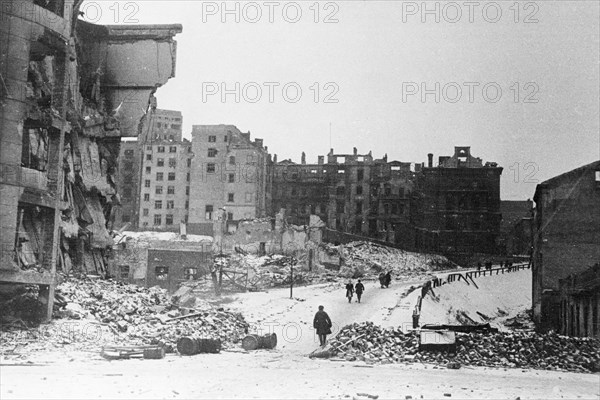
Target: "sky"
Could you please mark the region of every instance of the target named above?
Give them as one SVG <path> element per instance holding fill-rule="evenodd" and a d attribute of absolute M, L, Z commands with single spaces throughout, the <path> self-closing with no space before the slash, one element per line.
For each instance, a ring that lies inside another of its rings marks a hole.
<path fill-rule="evenodd" d="M 104 24 L 183 24 L 183 32 L 177 35 L 177 75 L 157 91 L 158 108 L 182 111 L 185 137 L 191 138 L 191 125 L 232 124 L 256 138 L 262 138 L 270 153 L 299 162 L 303 150 L 310 164 L 333 148 L 336 153 L 371 152 L 375 158 L 421 163 L 427 161 L 427 154 L 452 155 L 456 146 L 471 146 L 471 155 L 502 165 L 501 198 L 506 201 L 532 199 L 537 183 L 600 158 L 599 63 L 600 2 L 594 1 L 359 1 L 258 1 L 254 2 L 218 1 L 96 1 L 86 1 L 82 7 L 87 21 Z"/>

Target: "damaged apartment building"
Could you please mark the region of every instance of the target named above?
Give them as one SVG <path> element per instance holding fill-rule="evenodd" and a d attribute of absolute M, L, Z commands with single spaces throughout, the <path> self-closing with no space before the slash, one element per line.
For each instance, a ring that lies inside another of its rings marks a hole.
<path fill-rule="evenodd" d="M 395 242 L 395 224 L 407 223 L 409 216 L 409 201 L 415 169 L 415 165 L 395 161 L 387 162 L 387 154 L 381 159 L 374 159 L 371 153 L 360 155 L 355 147 L 352 154 L 335 154 L 332 148 L 327 156 L 327 163 L 324 156 L 318 156 L 317 164 L 307 164 L 305 155 L 303 152 L 300 165 L 289 160 L 278 161 L 274 156 L 272 171 L 273 187 L 272 195 L 273 215 L 281 209 L 286 209 L 286 218 L 289 223 L 299 225 L 308 225 L 310 215 L 318 215 L 330 229 Z"/>
<path fill-rule="evenodd" d="M 212 235 L 215 229 L 225 232 L 223 221 L 246 220 L 266 217 L 270 206 L 271 181 L 267 169 L 270 162 L 270 157 L 262 139 L 250 140 L 250 132 L 242 132 L 234 125 L 192 125 L 192 148 L 193 158 L 191 164 L 191 190 L 189 198 L 189 216 L 188 233 Z"/>
<path fill-rule="evenodd" d="M 40 301 L 48 305 L 40 319 L 50 318 L 57 270 L 71 270 L 102 275 L 106 273 L 108 253 L 113 240 L 109 233 L 119 201 L 117 164 L 121 137 L 136 137 L 156 89 L 175 75 L 176 44 L 172 37 L 183 30 L 180 25 L 99 26 L 78 19 L 80 0 L 3 0 L 0 9 L 0 196 L 0 235 L 1 241 L 0 280 L 3 285 L 26 284 L 39 285 Z"/>
<path fill-rule="evenodd" d="M 537 185 L 534 197 L 535 205 L 533 223 L 533 234 L 532 297 L 533 319 L 540 332 L 553 330 L 567 335 L 586 336 L 598 336 L 600 332 L 599 318 L 600 298 L 598 290 L 600 286 L 599 267 L 600 255 L 600 160 L 553 177 Z"/>
<path fill-rule="evenodd" d="M 453 156 L 440 156 L 437 167 L 433 165 L 433 154 L 428 154 L 428 162 L 416 176 L 410 229 L 402 235 L 408 238 L 407 247 L 427 251 L 444 254 L 460 262 L 469 261 L 474 254 L 495 254 L 499 252 L 498 242 L 502 217 L 500 207 L 500 177 L 503 169 L 494 162 L 483 163 L 482 159 L 472 155 L 470 147 L 456 146 Z"/>
<path fill-rule="evenodd" d="M 164 110 L 151 107 L 140 128 L 140 133 L 137 139 L 122 141 L 119 159 L 119 191 L 121 198 L 121 205 L 116 217 L 116 227 L 136 230 L 157 230 L 179 232 L 181 223 L 187 223 L 189 216 L 189 203 L 193 155 L 190 141 L 182 138 L 182 116 L 180 111 Z"/>
<path fill-rule="evenodd" d="M 446 254 L 462 259 L 475 253 L 492 254 L 498 251 L 497 243 L 501 220 L 500 205 L 500 177 L 502 168 L 491 162 L 483 163 L 481 159 L 471 155 L 470 147 L 455 147 L 455 155 L 440 157 L 438 165 L 433 166 L 433 154 L 429 155 L 428 163 L 418 164 L 387 160 L 387 155 L 380 159 L 374 159 L 371 153 L 359 155 L 355 147 L 353 154 L 335 154 L 332 148 L 327 157 L 319 156 L 317 164 L 307 164 L 303 153 L 300 165 L 288 160 L 278 161 L 274 156 L 273 165 L 272 215 L 285 208 L 288 222 L 300 225 L 306 224 L 311 214 L 318 215 L 327 225 L 329 236 L 333 241 L 354 240 L 367 237 L 406 249 Z"/>

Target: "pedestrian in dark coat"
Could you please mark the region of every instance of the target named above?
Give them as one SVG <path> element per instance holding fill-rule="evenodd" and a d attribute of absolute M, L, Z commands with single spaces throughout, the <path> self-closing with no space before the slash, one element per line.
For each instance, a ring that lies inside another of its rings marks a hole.
<path fill-rule="evenodd" d="M 381 272 L 379 276 L 379 280 L 380 282 L 381 288 L 384 288 L 385 283 L 385 279 L 386 275 L 384 272 Z"/>
<path fill-rule="evenodd" d="M 332 333 L 331 329 L 332 323 L 328 315 L 324 310 L 324 306 L 320 305 L 319 310 L 315 315 L 313 323 L 313 326 L 316 330 L 317 334 L 319 337 L 320 344 L 323 348 L 326 344 L 326 336 Z"/>
<path fill-rule="evenodd" d="M 391 273 L 392 272 L 388 271 L 385 276 L 385 285 L 387 289 L 391 283 Z"/>
<path fill-rule="evenodd" d="M 354 286 L 350 280 L 346 285 L 346 297 L 348 298 L 348 302 L 351 302 L 351 300 L 353 296 L 354 290 Z"/>
<path fill-rule="evenodd" d="M 355 291 L 357 296 L 357 300 L 359 304 L 360 303 L 362 294 L 364 291 L 364 285 L 362 284 L 360 279 L 359 279 L 355 286 Z"/>

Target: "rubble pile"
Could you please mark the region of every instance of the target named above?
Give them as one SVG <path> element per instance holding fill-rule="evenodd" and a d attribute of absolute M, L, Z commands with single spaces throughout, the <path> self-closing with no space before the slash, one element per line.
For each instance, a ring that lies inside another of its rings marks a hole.
<path fill-rule="evenodd" d="M 0 321 L 1 325 L 16 323 L 25 327 L 28 325 L 23 321 L 28 321 L 39 322 L 43 317 L 42 313 L 45 311 L 42 304 L 39 299 L 39 286 L 22 284 L 23 285 L 6 285 L 0 293 Z"/>
<path fill-rule="evenodd" d="M 342 329 L 330 344 L 332 352 L 351 361 L 359 360 L 374 363 L 418 362 L 443 364 L 451 368 L 462 365 L 514 368 L 526 368 L 583 372 L 594 372 L 600 370 L 600 343 L 597 339 L 559 336 L 555 334 L 537 334 L 533 332 L 457 333 L 457 354 L 426 351 L 419 351 L 419 340 L 416 333 L 403 333 L 399 328 L 385 329 L 370 322 L 348 325 Z"/>
<path fill-rule="evenodd" d="M 221 266 L 228 277 L 237 276 L 242 277 L 241 285 L 249 290 L 259 290 L 272 287 L 283 286 L 289 285 L 291 280 L 291 268 L 302 263 L 303 259 L 298 259 L 292 256 L 280 255 L 275 254 L 263 256 L 236 254 L 226 257 L 217 257 L 215 260 L 215 265 Z M 312 284 L 335 281 L 336 274 L 328 271 L 316 271 L 312 272 L 303 270 L 300 267 L 294 268 L 293 275 L 294 284 Z M 227 284 L 232 281 L 223 280 L 223 288 L 236 289 Z"/>
<path fill-rule="evenodd" d="M 430 277 L 430 272 L 435 271 L 444 270 L 457 268 L 457 265 L 453 263 L 443 256 L 436 255 L 415 253 L 364 241 L 357 241 L 341 246 L 341 255 L 343 259 L 343 265 L 340 269 L 339 274 L 344 277 L 356 278 L 371 275 L 375 275 L 383 271 L 391 271 L 394 276 L 400 276 L 404 278 L 415 278 Z"/>
<path fill-rule="evenodd" d="M 72 343 L 79 349 L 89 350 L 105 344 L 134 345 L 163 345 L 168 353 L 176 348 L 176 342 L 182 336 L 194 336 L 221 339 L 225 348 L 243 339 L 248 329 L 248 325 L 241 314 L 214 307 L 207 303 L 198 303 L 194 309 L 180 307 L 169 297 L 166 290 L 157 287 L 147 288 L 110 280 L 70 279 L 57 287 L 55 301 L 54 317 L 50 327 L 40 326 L 39 331 L 24 335 L 18 331 L 28 327 L 15 324 L 3 327 L 2 342 L 24 345 L 33 350 L 42 348 L 46 349 Z M 44 341 L 38 345 L 35 341 Z"/>

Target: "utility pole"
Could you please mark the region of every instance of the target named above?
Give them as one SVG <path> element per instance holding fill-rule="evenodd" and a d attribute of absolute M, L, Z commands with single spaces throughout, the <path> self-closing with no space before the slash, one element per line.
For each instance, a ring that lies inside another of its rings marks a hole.
<path fill-rule="evenodd" d="M 293 297 L 293 263 L 290 263 L 290 298 L 291 300 Z"/>

